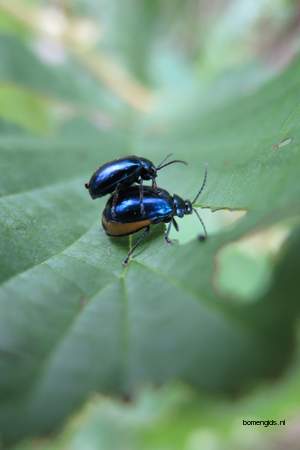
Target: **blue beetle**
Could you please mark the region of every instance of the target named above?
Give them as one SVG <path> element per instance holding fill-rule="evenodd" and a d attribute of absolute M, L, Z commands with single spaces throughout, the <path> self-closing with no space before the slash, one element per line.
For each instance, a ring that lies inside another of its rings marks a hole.
<path fill-rule="evenodd" d="M 181 218 L 194 212 L 197 216 L 202 225 L 205 234 L 199 236 L 199 240 L 205 240 L 207 236 L 207 232 L 204 224 L 198 212 L 193 206 L 203 190 L 207 179 L 207 168 L 205 168 L 205 175 L 200 189 L 193 200 L 184 200 L 176 194 L 172 196 L 166 190 L 159 188 L 154 189 L 149 186 L 144 186 L 144 215 L 140 211 L 140 198 L 138 186 L 131 186 L 125 191 L 119 192 L 119 196 L 115 206 L 115 213 L 112 212 L 113 200 L 113 195 L 108 201 L 103 212 L 102 219 L 102 225 L 107 235 L 114 237 L 119 237 L 132 234 L 144 229 L 144 231 L 128 253 L 123 263 L 125 266 L 128 262 L 130 257 L 148 233 L 152 224 L 165 223 L 169 223 L 165 233 L 165 239 L 167 243 L 171 243 L 169 236 L 172 224 L 178 232 L 179 228 L 174 216 L 177 216 Z"/>
<path fill-rule="evenodd" d="M 135 183 L 139 183 L 140 209 L 142 214 L 144 214 L 143 195 L 143 180 L 152 180 L 152 185 L 153 189 L 156 189 L 156 184 L 155 179 L 157 176 L 157 172 L 163 168 L 174 163 L 181 163 L 186 164 L 186 162 L 181 160 L 166 161 L 172 155 L 170 154 L 156 167 L 150 160 L 140 157 L 132 155 L 111 161 L 99 167 L 92 176 L 89 182 L 84 185 L 88 189 L 92 199 L 98 198 L 110 193 L 114 193 L 112 207 L 112 213 L 115 217 L 115 207 L 118 197 L 120 191 L 125 189 Z"/>

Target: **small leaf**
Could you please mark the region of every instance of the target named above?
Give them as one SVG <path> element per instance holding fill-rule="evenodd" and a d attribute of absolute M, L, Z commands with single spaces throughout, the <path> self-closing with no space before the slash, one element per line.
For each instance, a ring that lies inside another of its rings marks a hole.
<path fill-rule="evenodd" d="M 0 84 L 0 117 L 23 127 L 31 132 L 44 133 L 49 132 L 53 125 L 53 119 L 51 116 L 50 102 L 33 92 L 23 88 L 18 87 L 14 85 Z"/>

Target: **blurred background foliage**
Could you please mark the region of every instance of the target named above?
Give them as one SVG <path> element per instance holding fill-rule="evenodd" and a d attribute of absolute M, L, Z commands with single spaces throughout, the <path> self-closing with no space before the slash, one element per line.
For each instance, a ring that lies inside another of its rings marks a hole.
<path fill-rule="evenodd" d="M 125 153 L 132 153 L 143 139 L 149 142 L 143 148 L 158 159 L 162 149 L 171 144 L 173 150 L 183 153 L 186 136 L 194 133 L 202 119 L 210 133 L 204 143 L 230 154 L 231 141 L 223 141 L 223 130 L 233 125 L 226 123 L 227 106 L 237 101 L 234 118 L 238 121 L 239 99 L 251 95 L 294 63 L 287 76 L 261 95 L 260 111 L 266 110 L 264 118 L 273 116 L 272 102 L 278 87 L 286 83 L 287 106 L 283 100 L 282 109 L 292 114 L 280 116 L 280 107 L 274 108 L 274 122 L 270 121 L 270 128 L 285 119 L 281 135 L 278 129 L 269 134 L 267 121 L 253 126 L 262 143 L 268 137 L 275 151 L 292 143 L 296 155 L 299 103 L 288 103 L 290 97 L 297 95 L 299 64 L 295 63 L 300 43 L 300 6 L 297 0 L 76 0 L 39 1 L 35 0 L 0 0 L 0 140 L 3 153 L 2 171 L 9 174 L 0 186 L 0 194 L 4 197 L 40 188 L 93 171 L 98 164 L 97 141 L 99 137 L 107 160 L 111 146 L 123 147 Z M 283 336 L 281 354 L 289 363 L 283 374 L 278 375 L 283 364 L 275 354 L 273 379 L 257 386 L 255 376 L 250 390 L 243 395 L 238 390 L 227 397 L 216 389 L 213 393 L 172 381 L 160 387 L 145 384 L 120 400 L 89 391 L 87 404 L 71 418 L 62 421 L 58 434 L 23 441 L 15 446 L 15 450 L 136 450 L 205 450 L 300 449 L 299 416 L 300 412 L 299 357 L 297 351 L 289 358 L 291 334 L 299 327 L 294 316 L 299 293 L 296 287 L 299 243 L 299 207 L 281 218 L 263 218 L 268 229 L 230 245 L 231 237 L 225 239 L 217 256 L 214 286 L 217 293 L 243 305 L 248 305 L 271 292 L 275 298 L 289 294 L 291 308 L 281 329 L 276 328 L 280 320 L 274 311 L 274 326 L 269 337 Z M 241 225 L 242 232 L 231 235 L 236 239 L 260 223 L 266 201 L 274 196 L 279 205 L 289 207 L 288 199 L 296 199 L 299 191 L 290 187 L 280 195 L 278 176 L 260 204 L 261 186 L 252 194 L 238 196 L 239 186 L 204 199 L 203 205 L 212 208 L 202 212 L 211 234 L 219 232 L 244 217 L 246 208 L 257 205 L 258 215 Z M 22 242 L 9 265 L 1 267 L 1 281 L 41 262 L 38 253 L 30 260 L 32 249 Z M 61 219 L 75 222 L 78 215 L 87 216 L 65 231 L 63 245 L 67 248 L 69 231 L 75 239 L 83 232 L 85 220 L 96 220 L 89 204 L 79 202 L 78 208 Z M 287 419 L 287 427 L 242 427 L 242 419 Z M 4 395 L 4 423 L 10 423 L 11 410 L 5 406 L 19 395 L 13 376 L 8 372 L 13 387 Z M 183 245 L 196 236 L 194 221 L 187 219 L 179 238 Z M 8 443 L 28 434 L 16 425 L 16 429 L 8 432 Z M 49 161 L 43 151 L 52 147 L 56 150 L 49 169 L 40 171 Z M 188 180 L 181 185 L 184 192 L 193 192 L 199 180 Z M 60 237 L 53 227 L 52 255 L 60 249 Z M 254 322 L 258 336 L 265 316 L 272 315 L 272 309 L 262 310 L 262 319 Z M 171 135 L 160 145 L 154 139 L 164 133 L 165 126 L 171 129 Z M 299 166 L 294 166 L 285 174 L 292 186 Z M 243 167 L 245 155 L 251 157 L 245 148 L 245 154 L 234 153 L 238 167 Z M 289 284 L 286 267 L 293 267 L 293 283 Z M 94 148 L 92 156 L 85 157 L 85 148 Z M 198 155 L 197 139 L 190 155 Z M 178 183 L 165 175 L 174 190 Z M 35 160 L 40 144 L 43 149 L 35 166 Z M 21 229 L 20 243 L 23 239 L 22 223 L 12 222 Z M 215 249 L 207 254 L 211 265 Z M 39 429 L 28 431 L 29 435 L 41 434 Z M 244 129 L 237 127 L 236 134 L 243 136 Z M 24 166 L 24 171 L 13 170 L 15 165 Z M 221 111 L 214 122 L 214 108 Z M 74 145 L 72 157 L 68 149 Z M 115 258 L 120 260 L 121 248 Z M 7 430 L 0 430 L 5 438 Z"/>

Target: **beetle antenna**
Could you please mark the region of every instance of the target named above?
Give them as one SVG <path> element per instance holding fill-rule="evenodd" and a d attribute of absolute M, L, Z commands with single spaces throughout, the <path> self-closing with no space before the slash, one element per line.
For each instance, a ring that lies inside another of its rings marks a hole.
<path fill-rule="evenodd" d="M 158 170 L 173 154 L 171 153 L 169 154 L 161 161 L 157 167 Z"/>
<path fill-rule="evenodd" d="M 206 163 L 205 168 L 204 178 L 201 186 L 200 189 L 191 203 L 193 204 L 191 205 L 195 204 L 195 203 L 202 192 L 206 184 L 207 180 L 208 167 Z"/>
<path fill-rule="evenodd" d="M 86 189 L 89 189 L 89 183 L 85 183 L 84 185 Z"/>
<path fill-rule="evenodd" d="M 159 166 L 156 170 L 158 171 L 159 170 L 165 167 L 175 163 L 181 163 L 185 165 L 188 165 L 186 161 L 180 160 L 173 160 L 169 162 Z"/>
<path fill-rule="evenodd" d="M 203 228 L 204 232 L 204 236 L 203 236 L 205 240 L 207 237 L 207 231 L 204 223 L 199 213 L 198 212 L 194 207 L 193 210 L 198 218 Z"/>

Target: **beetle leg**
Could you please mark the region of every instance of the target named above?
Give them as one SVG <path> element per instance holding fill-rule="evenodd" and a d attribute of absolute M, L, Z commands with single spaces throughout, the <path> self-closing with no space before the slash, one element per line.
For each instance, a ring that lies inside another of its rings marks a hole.
<path fill-rule="evenodd" d="M 165 233 L 165 236 L 164 237 L 167 244 L 172 244 L 172 242 L 169 238 L 169 236 L 171 229 L 172 225 L 172 221 L 170 221 L 168 225 L 167 229 Z"/>
<path fill-rule="evenodd" d="M 172 217 L 172 222 L 174 226 L 174 227 L 178 233 L 179 230 L 179 227 L 177 222 L 174 217 L 173 219 Z"/>
<path fill-rule="evenodd" d="M 152 178 L 152 188 L 155 190 L 157 190 L 157 184 L 155 178 Z"/>
<path fill-rule="evenodd" d="M 124 267 L 125 266 L 127 265 L 132 254 L 133 254 L 137 247 L 138 247 L 148 234 L 150 230 L 150 226 L 147 226 L 144 230 L 143 232 L 137 240 L 133 247 L 130 249 L 126 257 L 123 262 Z"/>
<path fill-rule="evenodd" d="M 144 200 L 143 191 L 143 179 L 141 178 L 139 182 L 139 186 L 140 202 L 140 211 L 142 216 L 146 215 L 145 214 L 145 210 L 143 200 Z"/>
<path fill-rule="evenodd" d="M 113 195 L 112 210 L 111 208 L 112 214 L 112 218 L 114 219 L 116 218 L 116 214 L 115 210 L 117 201 L 118 200 L 119 190 L 120 184 L 118 184 Z"/>

